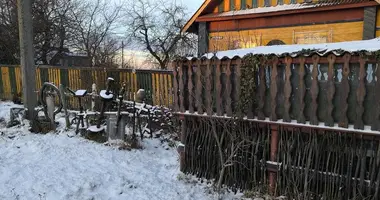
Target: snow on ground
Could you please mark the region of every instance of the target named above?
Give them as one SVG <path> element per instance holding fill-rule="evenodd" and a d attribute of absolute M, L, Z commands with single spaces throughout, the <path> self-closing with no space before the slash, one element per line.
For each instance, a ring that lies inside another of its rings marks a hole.
<path fill-rule="evenodd" d="M 210 194 L 207 186 L 199 183 L 187 182 L 179 179 L 180 173 L 179 168 L 178 155 L 174 148 L 167 149 L 158 139 L 145 139 L 143 145 L 145 149 L 141 150 L 121 151 L 116 148 L 89 141 L 79 137 L 70 138 L 60 125 L 58 134 L 39 135 L 30 133 L 27 126 L 9 128 L 5 128 L 5 123 L 1 121 L 0 130 L 0 199 L 54 200 L 65 199 L 85 200 L 89 199 L 98 200 L 118 199 L 129 200 L 192 200 L 203 200 L 214 199 L 215 195 Z M 9 121 L 9 109 L 14 104 L 0 102 L 0 116 Z M 238 197 L 228 193 L 224 199 L 233 199 Z"/>

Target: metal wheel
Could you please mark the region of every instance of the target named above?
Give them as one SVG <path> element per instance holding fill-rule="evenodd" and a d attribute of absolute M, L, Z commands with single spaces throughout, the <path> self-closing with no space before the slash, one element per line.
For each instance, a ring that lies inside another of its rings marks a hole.
<path fill-rule="evenodd" d="M 55 85 L 51 83 L 45 82 L 42 86 L 39 93 L 39 100 L 41 104 L 44 108 L 43 110 L 46 117 L 48 117 L 47 110 L 46 97 L 49 95 L 53 95 L 55 98 L 55 103 L 59 102 L 54 111 L 54 115 L 55 115 L 61 112 L 62 108 L 63 108 L 62 99 L 59 89 Z"/>

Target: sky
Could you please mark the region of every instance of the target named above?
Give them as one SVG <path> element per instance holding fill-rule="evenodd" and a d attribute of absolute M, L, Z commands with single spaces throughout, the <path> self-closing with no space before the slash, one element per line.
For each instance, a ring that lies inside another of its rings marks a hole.
<path fill-rule="evenodd" d="M 173 1 L 179 1 L 184 5 L 187 7 L 188 7 L 188 9 L 190 16 L 192 16 L 204 1 L 205 0 L 170 0 Z"/>

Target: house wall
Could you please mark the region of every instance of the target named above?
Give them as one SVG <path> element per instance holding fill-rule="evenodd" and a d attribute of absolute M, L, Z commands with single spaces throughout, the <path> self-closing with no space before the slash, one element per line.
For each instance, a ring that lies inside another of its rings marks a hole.
<path fill-rule="evenodd" d="M 377 14 L 376 25 L 376 37 L 380 37 L 380 6 L 377 10 Z"/>
<path fill-rule="evenodd" d="M 291 13 L 284 15 L 263 16 L 253 15 L 249 18 L 237 17 L 218 17 L 200 18 L 198 22 L 208 22 L 208 50 L 209 52 L 242 48 L 248 48 L 258 46 L 264 46 L 273 40 L 280 40 L 286 44 L 299 44 L 322 43 L 339 42 L 369 39 L 376 37 L 380 37 L 380 7 L 371 6 L 369 7 L 354 7 L 336 10 L 324 10 L 313 12 Z M 233 10 L 237 10 L 248 9 L 257 7 L 274 6 L 281 4 L 301 3 L 305 0 L 222 0 L 219 5 L 215 8 L 214 12 L 227 12 Z M 314 3 L 319 0 L 313 0 Z"/>
<path fill-rule="evenodd" d="M 363 21 L 356 22 L 337 23 L 327 24 L 285 27 L 277 28 L 263 29 L 247 30 L 235 31 L 213 32 L 209 33 L 209 52 L 233 49 L 242 48 L 247 48 L 266 45 L 272 40 L 280 40 L 287 44 L 299 44 L 316 43 L 337 42 L 361 40 L 363 36 Z"/>

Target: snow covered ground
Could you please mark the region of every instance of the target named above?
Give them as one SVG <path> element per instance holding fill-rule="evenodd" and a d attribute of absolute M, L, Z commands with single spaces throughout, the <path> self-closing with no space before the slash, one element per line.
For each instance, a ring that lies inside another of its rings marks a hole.
<path fill-rule="evenodd" d="M 15 127 L 7 129 L 5 122 L 1 122 L 0 127 L 0 200 L 11 200 L 15 199 L 25 200 L 54 200 L 65 199 L 85 200 L 89 199 L 98 200 L 118 199 L 129 200 L 191 200 L 202 200 L 215 199 L 215 194 L 210 194 L 208 186 L 192 181 L 185 181 L 177 177 L 186 177 L 179 172 L 178 155 L 174 148 L 168 148 L 167 144 L 163 144 L 157 139 L 145 139 L 143 143 L 144 150 L 121 151 L 114 147 L 110 147 L 89 141 L 79 137 L 68 138 L 69 132 L 65 132 L 61 125 L 58 132 L 45 135 L 39 135 L 30 133 L 27 126 Z M 9 121 L 9 109 L 14 104 L 0 101 L 0 116 Z M 235 199 L 239 197 L 227 193 L 223 199 Z"/>

